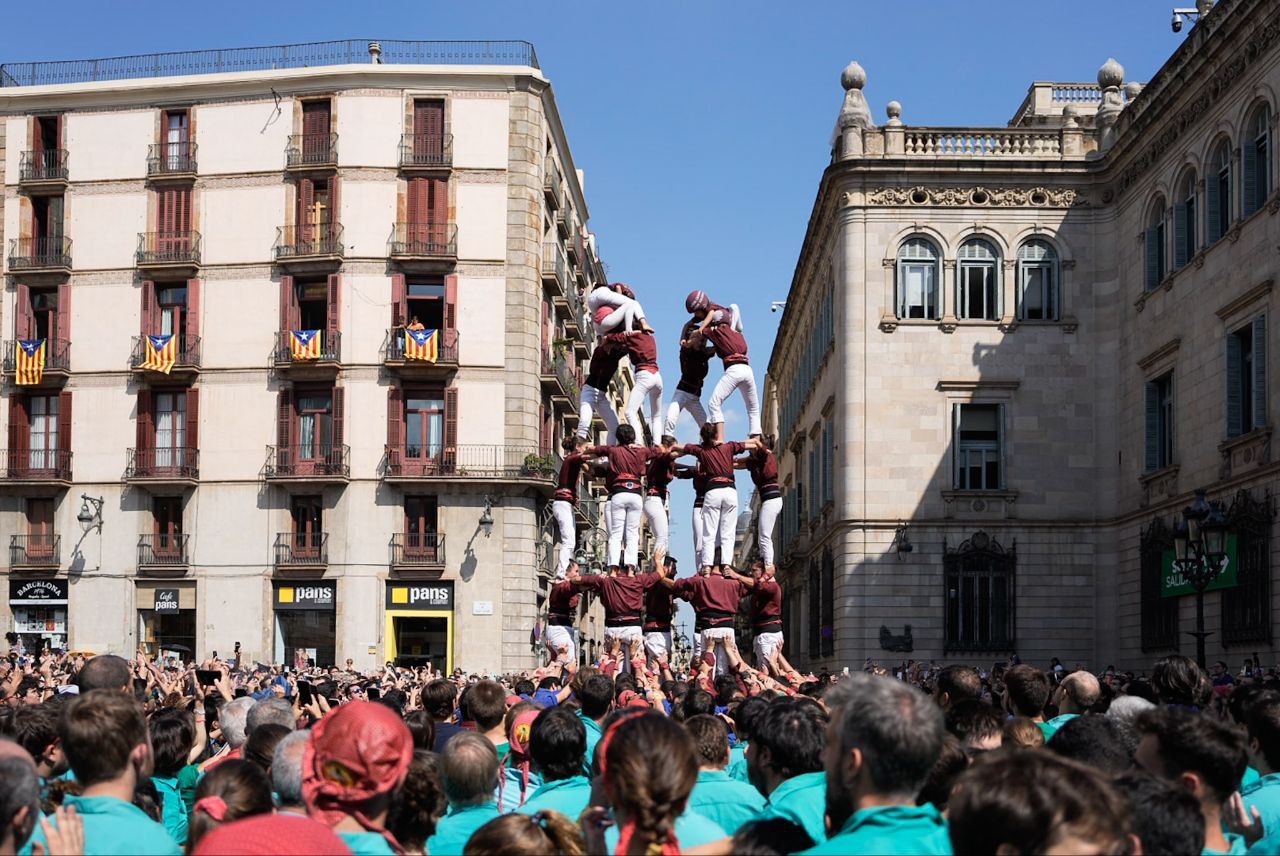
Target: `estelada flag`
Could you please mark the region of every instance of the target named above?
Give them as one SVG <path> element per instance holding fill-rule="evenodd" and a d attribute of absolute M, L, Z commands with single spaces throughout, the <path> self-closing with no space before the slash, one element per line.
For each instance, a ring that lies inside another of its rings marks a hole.
<path fill-rule="evenodd" d="M 41 383 L 46 361 L 47 339 L 19 339 L 15 345 L 16 367 L 16 384 L 21 385 L 37 385 Z"/>
<path fill-rule="evenodd" d="M 290 340 L 292 358 L 296 360 L 303 360 L 320 359 L 322 342 L 321 330 L 296 330 L 290 331 L 291 335 Z"/>
<path fill-rule="evenodd" d="M 405 335 L 404 350 L 406 359 L 423 360 L 430 362 L 437 362 L 439 355 L 439 341 L 438 330 L 417 330 L 405 329 Z"/>
<path fill-rule="evenodd" d="M 176 339 L 173 334 L 145 335 L 146 357 L 141 367 L 146 370 L 169 374 L 176 361 Z"/>

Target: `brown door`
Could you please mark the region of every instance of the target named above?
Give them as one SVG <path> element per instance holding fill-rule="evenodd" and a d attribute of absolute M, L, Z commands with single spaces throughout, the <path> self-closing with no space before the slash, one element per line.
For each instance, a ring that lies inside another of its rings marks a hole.
<path fill-rule="evenodd" d="M 444 119 L 444 102 L 437 100 L 419 100 L 414 101 L 413 130 L 413 151 L 414 163 L 423 164 L 443 163 Z"/>
<path fill-rule="evenodd" d="M 323 534 L 323 505 L 321 496 L 296 496 L 291 501 L 292 533 L 292 552 L 294 560 L 319 560 Z"/>
<path fill-rule="evenodd" d="M 438 539 L 437 528 L 437 499 L 433 496 L 410 496 L 405 499 L 406 524 L 405 533 L 405 559 L 423 562 L 434 562 L 437 558 Z"/>
<path fill-rule="evenodd" d="M 330 102 L 326 101 L 309 101 L 303 103 L 303 137 L 302 154 L 305 163 L 326 163 L 330 158 L 329 148 L 330 144 L 331 116 Z"/>
<path fill-rule="evenodd" d="M 155 542 L 153 551 L 157 562 L 180 564 L 182 557 L 182 501 L 180 497 L 154 497 L 153 502 L 154 530 Z"/>
<path fill-rule="evenodd" d="M 54 501 L 50 498 L 32 498 L 27 500 L 27 526 L 28 530 L 26 550 L 28 561 L 51 560 L 54 556 Z"/>

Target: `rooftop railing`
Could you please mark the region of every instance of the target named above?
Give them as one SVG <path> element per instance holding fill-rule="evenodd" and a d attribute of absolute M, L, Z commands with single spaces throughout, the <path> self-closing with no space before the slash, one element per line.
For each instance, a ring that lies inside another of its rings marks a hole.
<path fill-rule="evenodd" d="M 1061 157 L 1061 134 L 1056 131 L 1044 132 L 1021 130 L 937 128 L 906 128 L 904 139 L 904 153 L 911 156 L 964 157 Z"/>
<path fill-rule="evenodd" d="M 282 45 L 159 53 L 79 60 L 6 63 L 0 66 L 0 87 L 69 84 L 102 81 L 255 71 L 366 63 L 371 62 L 371 39 L 343 40 Z M 450 41 L 378 40 L 378 60 L 383 64 L 453 65 L 517 65 L 540 68 L 533 44 L 525 41 Z"/>

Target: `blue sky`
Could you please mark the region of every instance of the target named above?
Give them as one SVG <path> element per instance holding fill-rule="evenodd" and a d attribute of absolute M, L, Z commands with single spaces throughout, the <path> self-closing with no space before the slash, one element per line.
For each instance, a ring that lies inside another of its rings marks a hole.
<path fill-rule="evenodd" d="M 883 121 L 886 102 L 900 100 L 907 125 L 1004 125 L 1034 80 L 1093 81 L 1102 62 L 1113 55 L 1125 66 L 1128 80 L 1147 80 L 1187 34 L 1170 33 L 1170 0 L 998 0 L 980 4 L 950 0 L 807 2 L 648 2 L 644 3 L 372 2 L 362 5 L 314 0 L 305 4 L 230 1 L 172 7 L 66 0 L 54 10 L 41 4 L 9 3 L 0 44 L 0 61 L 84 58 L 168 50 L 277 44 L 340 38 L 427 39 L 525 39 L 534 42 L 544 73 L 551 79 L 577 165 L 585 171 L 591 222 L 612 278 L 633 284 L 659 334 L 668 398 L 677 378 L 674 344 L 688 290 L 703 287 L 720 303 L 738 302 L 743 310 L 757 376 L 762 380 L 777 321 L 768 303 L 785 298 L 822 171 L 829 161 L 829 138 L 843 95 L 838 74 L 850 60 L 858 59 L 869 75 L 866 91 L 876 122 Z M 685 574 L 690 567 L 689 489 L 682 483 L 673 498 L 674 547 Z M 741 413 L 729 417 L 730 434 L 746 432 Z M 686 416 L 681 437 L 693 438 L 692 424 Z"/>

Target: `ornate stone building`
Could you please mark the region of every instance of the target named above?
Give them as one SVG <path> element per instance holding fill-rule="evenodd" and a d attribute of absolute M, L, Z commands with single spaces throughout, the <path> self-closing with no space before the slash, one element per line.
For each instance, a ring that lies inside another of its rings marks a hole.
<path fill-rule="evenodd" d="M 1142 668 L 1167 651 L 1192 652 L 1193 600 L 1169 588 L 1169 531 L 1198 488 L 1230 508 L 1235 585 L 1206 595 L 1210 654 L 1237 662 L 1255 651 L 1274 660 L 1273 629 L 1280 605 L 1273 569 L 1274 500 L 1280 468 L 1271 454 L 1278 370 L 1267 354 L 1277 326 L 1280 227 L 1275 136 L 1280 94 L 1280 0 L 1202 2 L 1200 19 L 1149 84 L 1126 83 L 1114 59 L 1102 66 L 1097 84 L 1035 82 L 1006 128 L 941 128 L 908 126 L 902 105 L 890 101 L 885 123 L 876 126 L 862 92 L 866 76 L 855 62 L 842 75 L 845 99 L 769 366 L 765 423 L 778 434 L 786 504 L 779 526 L 788 636 L 794 659 L 815 668 L 859 663 L 865 658 L 982 662 L 1017 652 L 1027 661 Z"/>

